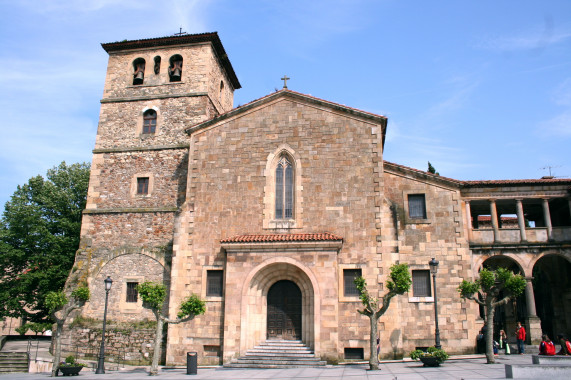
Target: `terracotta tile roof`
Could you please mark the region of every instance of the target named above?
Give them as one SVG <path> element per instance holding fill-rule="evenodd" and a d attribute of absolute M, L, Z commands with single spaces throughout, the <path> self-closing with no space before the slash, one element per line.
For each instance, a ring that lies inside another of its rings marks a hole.
<path fill-rule="evenodd" d="M 212 33 L 188 34 L 178 35 L 136 40 L 127 40 L 109 43 L 101 43 L 103 49 L 108 53 L 117 51 L 157 47 L 209 42 L 212 43 L 217 55 L 226 71 L 235 90 L 242 87 L 236 75 L 219 37 L 217 32 L 211 32 Z"/>
<path fill-rule="evenodd" d="M 482 180 L 466 181 L 458 180 L 434 174 L 424 171 L 387 161 L 384 161 L 385 167 L 397 169 L 399 168 L 434 178 L 435 179 L 439 179 L 456 183 L 466 188 L 474 187 L 478 187 L 510 185 L 522 185 L 563 184 L 571 184 L 571 179 L 567 178 L 528 179 L 502 180 Z"/>
<path fill-rule="evenodd" d="M 299 233 L 297 234 L 274 234 L 258 235 L 254 234 L 246 235 L 240 235 L 227 238 L 221 240 L 221 243 L 257 243 L 261 242 L 266 243 L 290 241 L 291 242 L 320 241 L 339 241 L 344 240 L 340 237 L 330 233 Z"/>
<path fill-rule="evenodd" d="M 301 93 L 287 89 L 283 89 L 254 100 L 217 116 L 184 129 L 188 134 L 198 129 L 211 125 L 248 110 L 266 102 L 270 101 L 274 98 L 281 96 L 287 96 L 326 106 L 341 111 L 366 118 L 384 122 L 383 127 L 383 146 L 384 144 L 384 138 L 386 129 L 387 117 L 375 114 L 318 98 L 310 95 Z"/>
<path fill-rule="evenodd" d="M 477 187 L 513 185 L 526 185 L 557 184 L 571 184 L 571 179 L 567 178 L 553 178 L 549 179 L 523 179 L 501 180 L 489 180 L 467 181 L 462 181 L 464 187 Z"/>

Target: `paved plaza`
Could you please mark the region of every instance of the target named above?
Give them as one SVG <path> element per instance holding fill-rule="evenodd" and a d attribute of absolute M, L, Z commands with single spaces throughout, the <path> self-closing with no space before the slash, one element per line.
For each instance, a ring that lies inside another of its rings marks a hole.
<path fill-rule="evenodd" d="M 266 379 L 277 380 L 300 379 L 321 379 L 325 380 L 346 379 L 380 379 L 395 380 L 436 379 L 440 380 L 449 379 L 505 379 L 504 364 L 531 364 L 531 355 L 525 355 L 500 355 L 497 359 L 497 364 L 487 365 L 484 357 L 466 357 L 449 360 L 440 367 L 434 368 L 424 367 L 418 362 L 405 361 L 385 362 L 380 365 L 381 371 L 369 371 L 366 364 L 351 365 L 328 366 L 324 368 L 265 369 L 228 369 L 220 367 L 212 368 L 198 368 L 198 375 L 186 375 L 186 370 L 182 368 L 161 370 L 158 378 L 167 379 L 224 380 L 243 380 Z M 109 370 L 103 375 L 97 375 L 90 369 L 85 368 L 77 378 L 84 379 L 140 379 L 148 377 L 148 367 L 116 370 Z M 0 375 L 0 379 L 20 380 L 29 379 L 44 379 L 50 376 L 46 373 L 38 374 L 12 374 Z"/>

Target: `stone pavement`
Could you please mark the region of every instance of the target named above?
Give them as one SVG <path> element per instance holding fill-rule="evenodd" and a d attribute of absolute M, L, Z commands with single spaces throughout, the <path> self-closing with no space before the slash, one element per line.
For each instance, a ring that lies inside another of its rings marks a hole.
<path fill-rule="evenodd" d="M 323 380 L 350 379 L 400 380 L 433 379 L 443 380 L 450 379 L 505 379 L 504 364 L 531 364 L 532 360 L 530 353 L 525 355 L 500 355 L 497 359 L 497 363 L 492 365 L 485 364 L 485 358 L 471 356 L 449 360 L 440 367 L 433 368 L 423 367 L 420 362 L 405 361 L 385 362 L 380 365 L 381 371 L 367 371 L 367 365 L 350 365 L 328 366 L 324 368 L 266 369 L 226 369 L 221 367 L 211 368 L 198 368 L 198 375 L 186 375 L 186 369 L 165 369 L 160 372 L 159 379 L 216 380 L 252 380 L 265 379 L 278 380 L 301 379 L 319 379 Z M 117 371 L 109 371 L 103 375 L 97 375 L 91 370 L 86 368 L 80 374 L 79 379 L 142 379 L 148 376 L 148 368 L 133 368 Z M 9 380 L 47 379 L 50 375 L 46 373 L 38 374 L 12 374 L 0 375 L 0 380 Z"/>

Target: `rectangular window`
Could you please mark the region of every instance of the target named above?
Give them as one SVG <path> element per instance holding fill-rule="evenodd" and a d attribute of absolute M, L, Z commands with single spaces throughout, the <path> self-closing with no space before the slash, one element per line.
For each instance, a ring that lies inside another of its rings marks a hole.
<path fill-rule="evenodd" d="M 355 279 L 361 276 L 361 269 L 343 269 L 344 285 L 344 296 L 359 296 L 360 294 L 354 282 Z"/>
<path fill-rule="evenodd" d="M 223 270 L 207 270 L 207 286 L 206 295 L 208 296 L 221 297 L 223 294 Z"/>
<path fill-rule="evenodd" d="M 363 360 L 364 358 L 364 349 L 362 348 L 353 348 L 345 347 L 344 350 L 344 358 L 347 360 Z"/>
<path fill-rule="evenodd" d="M 412 270 L 413 290 L 413 297 L 431 297 L 431 291 L 430 270 Z"/>
<path fill-rule="evenodd" d="M 149 190 L 149 178 L 147 177 L 139 177 L 141 178 L 137 178 L 137 194 L 140 195 L 147 195 Z"/>
<path fill-rule="evenodd" d="M 126 302 L 131 303 L 136 303 L 138 300 L 138 295 L 137 288 L 138 282 L 127 282 Z"/>
<path fill-rule="evenodd" d="M 408 194 L 408 201 L 409 217 L 416 219 L 426 219 L 426 211 L 425 194 Z"/>
<path fill-rule="evenodd" d="M 203 348 L 204 352 L 204 356 L 209 356 L 220 357 L 221 355 L 220 345 L 204 345 Z"/>

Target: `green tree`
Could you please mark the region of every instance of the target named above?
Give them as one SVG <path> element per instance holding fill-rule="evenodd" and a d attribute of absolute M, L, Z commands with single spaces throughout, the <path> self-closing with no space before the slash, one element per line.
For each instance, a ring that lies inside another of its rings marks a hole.
<path fill-rule="evenodd" d="M 397 264 L 390 267 L 390 280 L 387 280 L 386 287 L 388 290 L 380 300 L 370 295 L 367 289 L 366 280 L 362 277 L 355 278 L 355 283 L 360 293 L 360 298 L 364 307 L 364 310 L 358 310 L 359 313 L 370 318 L 370 354 L 369 365 L 371 370 L 378 370 L 378 358 L 376 350 L 376 341 L 378 333 L 378 320 L 387 310 L 390 304 L 391 299 L 397 295 L 401 295 L 409 290 L 412 282 L 408 265 L 406 264 Z"/>
<path fill-rule="evenodd" d="M 150 375 L 154 376 L 158 374 L 158 361 L 160 357 L 162 337 L 163 337 L 163 326 L 166 324 L 176 324 L 188 321 L 194 318 L 194 316 L 204 314 L 205 312 L 205 302 L 200 299 L 196 294 L 191 295 L 181 303 L 179 312 L 176 319 L 169 319 L 167 315 L 163 314 L 163 307 L 166 296 L 166 288 L 164 284 L 149 282 L 145 282 L 137 286 L 137 290 L 143 302 L 143 307 L 150 309 L 153 313 L 157 321 L 153 357 L 150 371 Z"/>
<path fill-rule="evenodd" d="M 44 305 L 49 312 L 52 319 L 56 325 L 56 330 L 53 334 L 53 339 L 55 343 L 54 352 L 54 356 L 51 376 L 55 378 L 61 358 L 61 336 L 64 324 L 70 313 L 75 310 L 82 307 L 90 297 L 90 293 L 88 287 L 79 287 L 71 292 L 71 300 L 69 300 L 63 291 L 54 291 L 50 292 L 45 296 Z"/>
<path fill-rule="evenodd" d="M 524 291 L 526 284 L 525 279 L 520 275 L 516 275 L 507 269 L 499 268 L 493 271 L 483 268 L 479 274 L 479 278 L 473 281 L 463 280 L 459 286 L 458 290 L 462 298 L 472 300 L 484 307 L 485 315 L 485 323 L 487 327 L 486 338 L 486 356 L 488 364 L 495 363 L 493 351 L 493 319 L 496 307 L 506 304 L 509 300 L 518 296 Z M 482 294 L 482 299 L 478 299 L 478 293 Z M 501 293 L 503 293 L 502 299 L 499 299 Z"/>
<path fill-rule="evenodd" d="M 0 319 L 6 317 L 19 317 L 34 322 L 46 322 L 50 317 L 43 301 L 49 292 L 62 290 L 74 261 L 74 257 L 79 245 L 82 210 L 85 208 L 90 169 L 87 163 L 68 165 L 63 161 L 60 165 L 49 170 L 45 179 L 41 176 L 32 177 L 25 185 L 19 186 L 5 206 L 4 212 L 0 221 Z"/>

